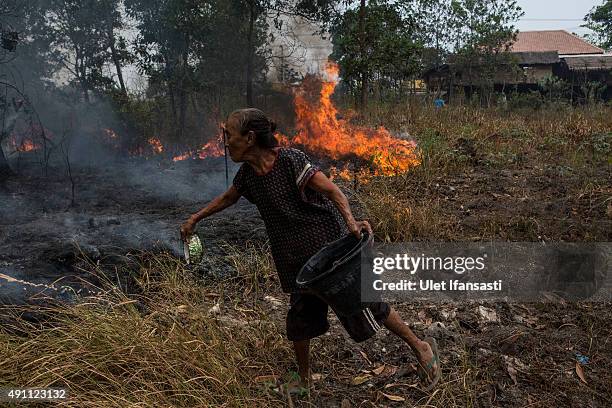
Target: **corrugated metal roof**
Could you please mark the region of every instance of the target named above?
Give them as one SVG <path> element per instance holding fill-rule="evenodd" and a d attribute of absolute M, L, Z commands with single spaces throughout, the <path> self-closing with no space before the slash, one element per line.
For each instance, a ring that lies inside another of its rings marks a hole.
<path fill-rule="evenodd" d="M 555 51 L 546 51 L 544 52 L 513 52 L 512 54 L 515 58 L 516 62 L 521 65 L 553 64 L 557 63 L 560 61 L 558 53 Z"/>
<path fill-rule="evenodd" d="M 511 45 L 511 52 L 531 52 L 556 51 L 561 55 L 592 54 L 603 54 L 603 50 L 568 32 L 563 30 L 553 30 L 549 31 L 527 31 L 519 32 L 517 36 L 517 40 Z"/>
<path fill-rule="evenodd" d="M 564 60 L 569 68 L 572 70 L 612 70 L 612 54 L 602 55 L 579 56 L 565 57 Z"/>

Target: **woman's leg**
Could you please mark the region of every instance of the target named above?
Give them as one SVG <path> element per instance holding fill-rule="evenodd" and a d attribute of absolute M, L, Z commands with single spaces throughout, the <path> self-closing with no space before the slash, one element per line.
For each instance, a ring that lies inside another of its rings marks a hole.
<path fill-rule="evenodd" d="M 383 323 L 389 330 L 400 337 L 407 343 L 414 353 L 421 365 L 425 367 L 430 363 L 433 357 L 433 353 L 431 347 L 427 342 L 420 340 L 404 322 L 396 311 L 392 307 L 389 314 L 389 315 Z M 433 377 L 439 368 L 437 361 L 432 366 L 430 373 Z"/>
<path fill-rule="evenodd" d="M 297 361 L 298 367 L 298 374 L 300 375 L 302 383 L 307 388 L 310 381 L 309 356 L 309 348 L 310 340 L 302 340 L 300 341 L 294 341 L 293 343 Z"/>
<path fill-rule="evenodd" d="M 327 319 L 328 309 L 328 305 L 317 297 L 312 295 L 305 294 L 293 293 L 290 299 L 290 308 L 287 315 L 287 335 L 289 340 L 293 342 L 298 368 L 298 373 L 304 386 L 310 383 L 309 354 L 310 339 L 317 337 L 325 333 L 329 328 L 329 324 Z"/>

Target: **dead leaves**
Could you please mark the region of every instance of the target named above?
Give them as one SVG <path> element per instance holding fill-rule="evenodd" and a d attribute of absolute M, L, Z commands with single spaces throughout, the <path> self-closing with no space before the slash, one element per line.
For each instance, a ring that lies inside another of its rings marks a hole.
<path fill-rule="evenodd" d="M 512 365 L 508 364 L 507 365 L 507 371 L 510 377 L 513 381 L 515 385 L 518 384 L 517 377 L 517 370 Z"/>
<path fill-rule="evenodd" d="M 359 350 L 359 352 L 361 355 L 371 367 L 372 363 L 369 359 L 366 353 L 361 350 Z"/>
<path fill-rule="evenodd" d="M 499 322 L 499 319 L 497 314 L 495 310 L 481 305 L 480 307 L 479 305 L 477 311 L 481 321 L 486 322 Z"/>
<path fill-rule="evenodd" d="M 391 401 L 400 402 L 406 401 L 405 400 L 405 398 L 400 396 L 388 394 L 380 392 L 380 394 L 386 398 Z"/>
<path fill-rule="evenodd" d="M 584 371 L 580 363 L 578 362 L 576 362 L 575 370 L 577 375 L 584 384 L 588 384 L 587 383 L 585 376 Z"/>
<path fill-rule="evenodd" d="M 366 382 L 372 378 L 372 375 L 366 374 L 364 375 L 362 375 L 354 377 L 351 382 L 352 385 L 360 385 Z"/>
<path fill-rule="evenodd" d="M 311 380 L 314 382 L 322 381 L 325 377 L 323 374 L 319 373 L 315 373 L 311 374 Z"/>
<path fill-rule="evenodd" d="M 276 383 L 278 379 L 278 376 L 274 375 L 261 375 L 256 377 L 252 380 L 256 383 L 264 383 L 268 382 L 272 383 Z"/>
<path fill-rule="evenodd" d="M 351 385 L 359 385 L 364 383 L 371 379 L 379 376 L 382 377 L 390 377 L 394 375 L 398 372 L 398 367 L 387 364 L 383 364 L 372 370 L 362 370 L 362 374 L 355 377 L 351 380 Z"/>
<path fill-rule="evenodd" d="M 387 389 L 395 387 L 400 387 L 417 388 L 419 387 L 419 383 L 410 384 L 406 383 L 393 383 L 389 384 L 386 384 L 383 389 Z"/>
<path fill-rule="evenodd" d="M 373 370 L 372 369 L 372 373 L 376 375 L 380 375 L 385 369 L 386 365 L 384 364 L 379 367 Z"/>
<path fill-rule="evenodd" d="M 386 364 L 383 364 L 372 370 L 362 370 L 362 374 L 355 377 L 351 380 L 351 385 L 359 385 L 364 383 L 371 379 L 379 376 L 382 377 L 390 377 L 398 372 L 398 367 Z"/>
<path fill-rule="evenodd" d="M 427 315 L 425 311 L 422 310 L 417 313 L 418 318 L 427 326 L 431 325 L 432 323 L 432 319 L 429 317 Z"/>
<path fill-rule="evenodd" d="M 508 374 L 513 381 L 515 385 L 518 384 L 518 373 L 526 373 L 529 368 L 522 361 L 517 358 L 504 355 L 503 357 L 505 361 Z"/>
<path fill-rule="evenodd" d="M 277 309 L 283 305 L 283 302 L 280 300 L 272 296 L 268 296 L 270 295 L 264 297 L 264 301 L 265 301 L 270 305 L 273 310 Z"/>

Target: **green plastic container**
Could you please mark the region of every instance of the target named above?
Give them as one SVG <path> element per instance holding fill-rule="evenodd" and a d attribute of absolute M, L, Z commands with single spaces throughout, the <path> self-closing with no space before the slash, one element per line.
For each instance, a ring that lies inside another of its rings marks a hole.
<path fill-rule="evenodd" d="M 183 242 L 184 255 L 186 263 L 189 264 L 193 263 L 195 264 L 200 262 L 202 258 L 203 250 L 202 244 L 200 239 L 197 234 L 193 234 L 187 242 Z"/>

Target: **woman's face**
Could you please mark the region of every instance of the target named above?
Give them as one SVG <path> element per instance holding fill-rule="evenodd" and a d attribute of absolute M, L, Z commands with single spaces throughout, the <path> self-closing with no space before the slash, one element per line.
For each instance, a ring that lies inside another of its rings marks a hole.
<path fill-rule="evenodd" d="M 227 146 L 230 157 L 234 162 L 243 162 L 245 153 L 254 145 L 255 140 L 253 132 L 249 132 L 245 135 L 241 135 L 239 129 L 237 121 L 233 118 L 229 118 L 224 128 Z"/>

